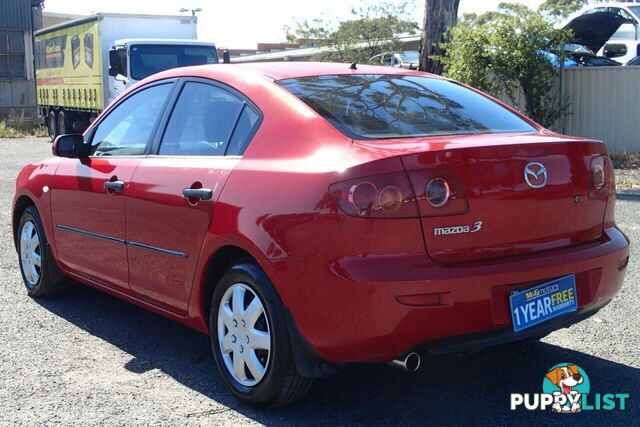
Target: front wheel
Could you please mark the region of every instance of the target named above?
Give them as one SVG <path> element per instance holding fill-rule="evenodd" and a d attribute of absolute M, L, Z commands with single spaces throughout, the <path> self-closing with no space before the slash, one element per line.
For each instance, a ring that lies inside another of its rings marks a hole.
<path fill-rule="evenodd" d="M 18 234 L 17 247 L 21 272 L 25 286 L 29 295 L 34 298 L 43 297 L 51 297 L 69 291 L 70 285 L 60 271 L 52 258 L 39 214 L 34 206 L 29 206 L 22 214 L 18 228 Z"/>
<path fill-rule="evenodd" d="M 210 336 L 216 362 L 223 379 L 232 393 L 243 402 L 254 407 L 273 407 L 290 405 L 301 399 L 311 386 L 313 379 L 300 376 L 295 365 L 282 304 L 273 286 L 263 272 L 255 264 L 239 264 L 228 270 L 215 288 L 212 298 L 210 317 Z"/>

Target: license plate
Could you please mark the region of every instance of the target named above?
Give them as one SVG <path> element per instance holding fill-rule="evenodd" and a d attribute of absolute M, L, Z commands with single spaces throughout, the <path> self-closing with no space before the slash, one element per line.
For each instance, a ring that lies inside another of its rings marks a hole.
<path fill-rule="evenodd" d="M 578 307 L 575 279 L 575 275 L 570 275 L 541 284 L 531 288 L 519 291 L 515 291 L 510 294 L 510 305 L 514 331 L 518 332 L 564 314 L 576 311 Z"/>

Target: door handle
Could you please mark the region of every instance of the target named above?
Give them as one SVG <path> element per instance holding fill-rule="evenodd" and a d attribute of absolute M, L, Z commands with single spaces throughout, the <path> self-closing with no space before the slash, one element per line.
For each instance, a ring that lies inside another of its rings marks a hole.
<path fill-rule="evenodd" d="M 123 190 L 125 183 L 122 181 L 108 181 L 104 183 L 104 189 L 108 192 L 120 192 Z"/>
<path fill-rule="evenodd" d="M 213 190 L 208 188 L 185 188 L 182 193 L 185 198 L 192 199 L 207 200 L 211 200 L 213 194 Z"/>

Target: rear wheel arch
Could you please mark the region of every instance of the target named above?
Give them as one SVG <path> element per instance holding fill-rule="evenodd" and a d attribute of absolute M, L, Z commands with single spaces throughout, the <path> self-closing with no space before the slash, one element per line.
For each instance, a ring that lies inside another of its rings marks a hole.
<path fill-rule="evenodd" d="M 327 376 L 340 371 L 346 365 L 338 363 L 332 363 L 325 360 L 318 354 L 300 332 L 290 311 L 283 302 L 277 288 L 265 270 L 254 256 L 243 248 L 233 245 L 227 245 L 219 248 L 209 257 L 198 301 L 201 313 L 204 319 L 209 319 L 213 293 L 220 280 L 231 267 L 241 264 L 248 264 L 255 267 L 258 275 L 262 274 L 266 279 L 272 283 L 277 296 L 283 305 L 285 317 L 294 356 L 295 363 L 299 372 L 306 378 L 317 378 Z M 206 320 L 207 328 L 210 323 Z"/>
<path fill-rule="evenodd" d="M 227 270 L 236 264 L 243 263 L 250 263 L 259 266 L 257 260 L 247 251 L 237 246 L 229 245 L 219 248 L 209 257 L 199 297 L 199 303 L 204 319 L 209 319 L 211 300 L 215 287 Z"/>

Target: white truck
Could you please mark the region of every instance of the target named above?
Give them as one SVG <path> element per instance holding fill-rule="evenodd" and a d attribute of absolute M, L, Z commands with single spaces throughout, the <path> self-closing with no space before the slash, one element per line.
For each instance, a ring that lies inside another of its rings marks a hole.
<path fill-rule="evenodd" d="M 177 67 L 217 63 L 218 59 L 216 47 L 213 43 L 195 40 L 197 22 L 195 17 L 183 16 L 140 15 L 100 13 L 46 28 L 35 33 L 35 53 L 37 96 L 39 111 L 52 137 L 72 131 L 81 131 L 115 98 L 131 85 L 155 73 Z"/>

